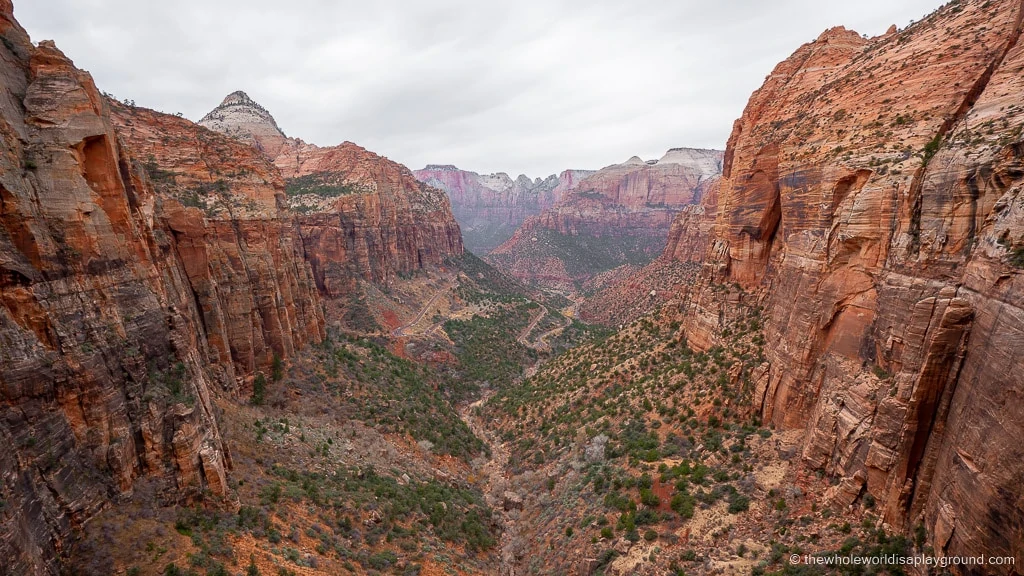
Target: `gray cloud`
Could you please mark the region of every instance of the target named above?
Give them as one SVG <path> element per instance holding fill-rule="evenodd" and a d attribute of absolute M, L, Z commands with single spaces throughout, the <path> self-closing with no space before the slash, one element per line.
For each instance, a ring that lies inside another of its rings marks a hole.
<path fill-rule="evenodd" d="M 324 146 L 350 140 L 416 169 L 427 163 L 451 163 L 480 172 L 503 171 L 541 176 L 568 168 L 596 168 L 637 155 L 650 159 L 675 146 L 722 147 L 748 98 L 776 64 L 829 26 L 842 25 L 870 35 L 880 34 L 892 23 L 902 27 L 935 8 L 939 0 L 862 0 L 858 2 L 807 0 L 724 0 L 559 1 L 399 0 L 368 2 L 321 0 L 181 0 L 174 2 L 127 0 L 16 0 L 16 15 L 35 40 L 52 39 L 82 68 L 91 71 L 101 89 L 149 107 L 198 119 L 230 92 L 241 88 L 270 110 L 287 133 Z"/>

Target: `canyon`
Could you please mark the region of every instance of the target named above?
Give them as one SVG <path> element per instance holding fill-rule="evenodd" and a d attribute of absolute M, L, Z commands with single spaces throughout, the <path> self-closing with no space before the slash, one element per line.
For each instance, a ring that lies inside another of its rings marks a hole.
<path fill-rule="evenodd" d="M 721 173 L 721 151 L 679 148 L 670 150 L 660 159 L 646 162 L 635 156 L 626 162 L 605 167 L 583 178 L 565 192 L 562 199 L 539 214 L 526 219 L 513 236 L 488 254 L 488 261 L 521 281 L 568 293 L 577 292 L 583 283 L 600 273 L 625 265 L 644 265 L 663 252 L 667 234 L 676 212 L 700 199 L 705 189 Z"/>
<path fill-rule="evenodd" d="M 557 175 L 533 179 L 521 174 L 514 180 L 504 173 L 482 175 L 459 169 L 451 165 L 428 165 L 424 169 L 413 171 L 416 178 L 425 183 L 446 192 L 452 205 L 452 211 L 462 230 L 466 248 L 483 257 L 511 237 L 527 218 L 538 215 L 555 204 L 582 179 L 594 172 L 587 170 L 566 170 Z"/>
<path fill-rule="evenodd" d="M 8 0 L 0 2 L 0 441 L 0 573 L 254 574 L 745 574 L 834 573 L 785 563 L 790 554 L 978 556 L 1011 558 L 1012 564 L 951 567 L 955 575 L 1020 574 L 1024 559 L 1024 380 L 1019 352 L 1024 349 L 1024 4 L 1018 0 L 954 0 L 910 26 L 870 38 L 840 27 L 827 30 L 774 67 L 734 124 L 725 151 L 673 148 L 662 157 L 534 179 L 430 165 L 417 172 L 350 142 L 323 148 L 286 135 L 270 113 L 243 92 L 233 92 L 197 123 L 109 98 L 49 40 L 33 45 Z"/>

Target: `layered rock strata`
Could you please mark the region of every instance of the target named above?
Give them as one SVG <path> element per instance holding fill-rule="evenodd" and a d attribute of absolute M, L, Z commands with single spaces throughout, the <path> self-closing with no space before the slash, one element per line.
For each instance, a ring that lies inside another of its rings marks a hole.
<path fill-rule="evenodd" d="M 837 479 L 830 500 L 839 507 L 871 496 L 892 528 L 908 530 L 922 524 L 937 554 L 1013 556 L 1024 563 L 1024 506 L 1021 499 L 1024 373 L 1019 353 L 1024 345 L 1024 190 L 1021 73 L 1024 66 L 1020 1 L 954 1 L 907 29 L 868 39 L 841 27 L 827 31 L 776 67 L 750 101 L 730 136 L 714 210 L 678 217 L 669 252 L 682 260 L 705 259 L 704 282 L 684 295 L 688 305 L 687 339 L 695 347 L 708 347 L 732 304 L 722 301 L 714 283 L 738 283 L 765 307 L 767 372 L 756 384 L 754 411 L 776 428 L 803 430 L 802 458 Z M 1013 573 L 1013 567 L 984 566 L 985 573 Z M 692 240 L 710 231 L 704 246 Z"/>
<path fill-rule="evenodd" d="M 173 241 L 156 216 L 158 201 L 138 163 L 116 135 L 104 101 L 88 74 L 80 71 L 49 41 L 35 46 L 14 19 L 11 3 L 0 1 L 0 138 L 4 139 L 0 161 L 0 443 L 0 552 L 4 574 L 57 574 L 71 534 L 113 498 L 129 495 L 142 476 L 157 480 L 168 500 L 226 494 L 229 459 L 221 440 L 211 397 L 218 379 L 205 368 L 216 359 L 208 355 L 201 318 L 185 267 L 174 250 Z"/>
<path fill-rule="evenodd" d="M 442 265 L 448 257 L 460 255 L 463 249 L 461 232 L 444 193 L 417 180 L 408 168 L 350 142 L 331 147 L 321 147 L 292 138 L 278 139 L 279 130 L 271 115 L 242 92 L 236 92 L 226 98 L 224 103 L 204 118 L 200 124 L 254 146 L 278 169 L 285 182 L 285 202 L 295 214 L 306 257 L 311 264 L 317 287 L 327 297 L 338 297 L 351 292 L 357 279 L 386 284 L 400 274 L 407 274 L 432 266 Z"/>
<path fill-rule="evenodd" d="M 488 258 L 496 265 L 509 271 L 518 279 L 562 290 L 574 290 L 596 274 L 624 264 L 643 265 L 662 252 L 675 214 L 681 209 L 698 201 L 721 171 L 721 151 L 679 148 L 668 151 L 660 160 L 647 162 L 635 157 L 624 163 L 607 167 L 579 181 L 560 202 L 536 216 L 527 219 L 513 237 L 492 251 Z"/>
<path fill-rule="evenodd" d="M 417 178 L 429 185 L 445 191 L 451 202 L 453 213 L 462 230 L 466 248 L 480 255 L 485 255 L 512 236 L 515 231 L 528 217 L 535 216 L 556 203 L 574 186 L 582 179 L 594 172 L 586 170 L 565 170 L 559 175 L 551 175 L 544 179 L 532 179 L 522 174 L 514 180 L 504 173 L 483 175 L 459 169 L 450 165 L 428 165 L 425 169 L 413 171 Z"/>

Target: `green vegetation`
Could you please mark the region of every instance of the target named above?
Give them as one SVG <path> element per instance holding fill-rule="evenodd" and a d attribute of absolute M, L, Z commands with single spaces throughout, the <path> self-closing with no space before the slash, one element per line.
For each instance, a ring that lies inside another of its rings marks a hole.
<path fill-rule="evenodd" d="M 376 512 L 367 540 L 377 541 L 390 535 L 392 539 L 414 539 L 421 532 L 427 529 L 443 540 L 464 544 L 471 552 L 494 547 L 495 537 L 491 514 L 478 491 L 453 486 L 431 479 L 420 482 L 399 483 L 396 478 L 378 473 L 372 468 L 339 468 L 331 475 L 294 471 L 274 466 L 270 471 L 282 493 L 292 500 L 311 502 L 319 506 L 339 511 L 333 522 L 341 536 L 345 536 L 354 529 L 352 520 L 340 512 L 352 508 Z"/>
<path fill-rule="evenodd" d="M 251 400 L 254 405 L 259 406 L 263 404 L 265 400 L 266 388 L 266 379 L 263 373 L 258 373 L 254 379 L 253 386 L 253 391 Z"/>
<path fill-rule="evenodd" d="M 525 297 L 530 293 L 529 289 L 514 279 L 500 272 L 475 255 L 469 252 L 464 252 L 461 256 L 448 258 L 446 264 L 463 271 L 472 281 L 479 290 L 469 291 L 463 296 L 477 302 L 498 297 Z"/>
<path fill-rule="evenodd" d="M 459 360 L 459 379 L 480 384 L 486 382 L 493 387 L 499 388 L 508 386 L 520 375 L 525 367 L 537 360 L 537 352 L 517 342 L 517 334 L 529 325 L 532 315 L 540 310 L 538 304 L 519 298 L 513 304 L 501 307 L 487 316 L 475 316 L 468 320 L 449 320 L 444 325 L 445 331 L 456 346 L 455 350 Z"/>
<path fill-rule="evenodd" d="M 573 277 L 587 276 L 612 269 L 624 264 L 645 265 L 658 255 L 663 247 L 663 239 L 653 239 L 640 236 L 605 237 L 586 234 L 572 235 L 561 234 L 554 231 L 544 230 L 537 232 L 538 244 L 549 248 L 553 256 L 565 263 L 567 273 Z"/>
<path fill-rule="evenodd" d="M 346 182 L 344 174 L 336 173 L 316 173 L 289 179 L 285 183 L 286 194 L 291 197 L 308 194 L 317 196 L 321 198 L 333 198 L 345 195 L 365 193 L 369 191 L 363 186 Z"/>
<path fill-rule="evenodd" d="M 365 295 L 361 292 L 359 295 L 349 299 L 345 307 L 342 319 L 345 326 L 353 330 L 365 333 L 371 333 L 380 331 L 381 327 L 374 317 L 367 303 Z"/>
<path fill-rule="evenodd" d="M 1015 248 L 1012 242 L 1010 241 L 1008 232 L 1002 235 L 998 240 L 998 243 L 1008 251 L 1008 260 L 1011 265 L 1017 268 L 1024 268 L 1024 245 L 1020 245 Z"/>
<path fill-rule="evenodd" d="M 155 183 L 166 183 L 173 184 L 175 181 L 175 175 L 173 172 L 165 170 L 159 167 L 159 165 L 155 157 L 151 155 L 143 165 L 143 167 L 148 177 Z"/>
<path fill-rule="evenodd" d="M 499 425 L 503 440 L 511 444 L 509 464 L 512 474 L 522 474 L 553 462 L 578 461 L 585 445 L 589 462 L 574 482 L 557 482 L 551 497 L 570 506 L 548 514 L 541 511 L 541 521 L 576 510 L 587 518 L 610 516 L 612 521 L 582 523 L 593 544 L 618 538 L 675 544 L 679 526 L 702 510 L 714 507 L 729 514 L 744 516 L 757 506 L 752 475 L 759 457 L 756 450 L 772 434 L 746 415 L 753 392 L 752 371 L 764 362 L 761 308 L 741 304 L 738 313 L 726 320 L 720 343 L 700 353 L 689 348 L 682 337 L 680 320 L 675 310 L 662 310 L 643 317 L 617 333 L 569 349 L 548 361 L 521 384 L 497 391 L 484 407 Z M 605 436 L 603 460 L 589 460 L 590 440 Z M 682 557 L 669 552 L 665 562 L 680 562 Z M 735 286 L 713 286 L 719 292 L 738 290 Z M 667 573 L 683 573 L 675 568 Z"/>
<path fill-rule="evenodd" d="M 795 546 L 789 546 L 776 542 L 771 542 L 768 557 L 757 564 L 753 570 L 753 574 L 765 576 L 813 576 L 831 574 L 850 576 L 872 573 L 865 571 L 865 565 L 853 563 L 827 566 L 801 563 L 795 564 L 788 561 L 790 554 L 804 554 L 805 551 Z M 865 541 L 855 537 L 848 537 L 838 549 L 814 554 L 819 556 L 862 557 L 908 557 L 911 551 L 911 543 L 903 536 L 890 536 L 882 529 L 872 529 Z M 905 576 L 908 572 L 897 561 L 884 566 L 884 573 L 893 576 Z M 767 571 L 771 567 L 777 567 L 774 571 Z"/>
<path fill-rule="evenodd" d="M 316 557 L 302 556 L 296 548 L 300 537 L 296 528 L 281 521 L 288 514 L 281 507 L 291 503 L 311 505 L 317 521 L 305 530 L 306 536 L 317 540 L 316 555 L 357 563 L 364 568 L 383 570 L 399 564 L 400 558 L 394 551 L 375 549 L 383 542 L 395 543 L 404 550 L 416 550 L 428 535 L 462 546 L 472 553 L 492 548 L 496 542 L 494 522 L 480 492 L 434 480 L 402 482 L 392 476 L 379 473 L 372 467 L 361 468 L 340 466 L 327 473 L 297 471 L 276 465 L 268 467 L 259 490 L 259 506 L 244 505 L 235 513 L 197 507 L 180 510 L 174 526 L 177 532 L 190 538 L 197 551 L 189 555 L 189 566 L 214 574 L 235 560 L 232 537 L 247 534 L 272 546 L 271 550 L 296 566 L 315 567 Z M 170 573 L 188 574 L 175 566 Z M 248 573 L 253 573 L 254 564 L 250 558 Z"/>
<path fill-rule="evenodd" d="M 476 390 L 472 385 L 449 377 L 430 368 L 396 356 L 369 338 L 344 337 L 326 339 L 317 354 L 330 377 L 323 384 L 354 417 L 375 426 L 383 432 L 408 432 L 414 439 L 430 441 L 436 453 L 453 455 L 467 460 L 486 451 L 484 444 L 476 438 L 454 410 L 451 403 L 466 398 Z"/>
<path fill-rule="evenodd" d="M 186 378 L 187 373 L 185 363 L 178 361 L 169 367 L 162 369 L 151 367 L 149 375 L 149 387 L 147 387 L 147 397 L 151 398 L 158 397 L 168 398 L 171 403 L 184 403 L 190 405 L 195 401 L 192 393 L 192 389 Z"/>
<path fill-rule="evenodd" d="M 926 166 L 931 159 L 938 151 L 941 145 L 942 139 L 942 134 L 936 134 L 934 138 L 927 143 L 924 148 L 922 154 L 923 158 L 923 162 Z"/>

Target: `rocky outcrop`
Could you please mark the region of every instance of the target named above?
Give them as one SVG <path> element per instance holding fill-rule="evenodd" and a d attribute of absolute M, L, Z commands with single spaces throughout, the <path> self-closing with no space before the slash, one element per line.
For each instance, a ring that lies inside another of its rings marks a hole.
<path fill-rule="evenodd" d="M 336 297 L 351 293 L 358 279 L 384 284 L 403 274 L 443 264 L 448 257 L 462 254 L 463 248 L 460 229 L 452 214 L 450 204 L 443 192 L 419 182 L 408 168 L 348 142 L 332 147 L 321 147 L 290 138 L 271 146 L 264 135 L 278 130 L 268 113 L 265 118 L 253 112 L 243 116 L 220 114 L 216 123 L 206 123 L 213 129 L 257 146 L 280 172 L 285 181 L 285 204 L 294 212 L 305 256 L 311 266 L 316 285 L 323 296 Z M 262 110 L 258 105 L 246 103 L 247 108 Z"/>
<path fill-rule="evenodd" d="M 704 191 L 720 172 L 722 153 L 714 150 L 672 149 L 659 160 L 645 162 L 636 156 L 624 163 L 606 167 L 583 179 L 566 193 L 563 199 L 537 216 L 527 219 L 513 237 L 491 252 L 489 259 L 500 268 L 510 270 L 517 279 L 563 290 L 574 290 L 596 274 L 625 264 L 640 265 L 647 263 L 664 250 L 667 235 L 675 214 L 681 209 L 700 199 Z"/>
<path fill-rule="evenodd" d="M 1024 374 L 1018 354 L 1024 339 L 1024 201 L 1021 76 L 1024 60 L 1020 1 L 954 1 L 907 29 L 868 40 L 843 28 L 830 29 L 777 66 L 736 121 L 725 156 L 715 212 L 705 210 L 705 220 L 686 213 L 677 220 L 670 253 L 689 261 L 698 249 L 684 246 L 707 229 L 704 280 L 684 298 L 690 311 L 686 329 L 690 346 L 707 347 L 729 304 L 716 294 L 716 283 L 738 283 L 763 305 L 769 370 L 757 385 L 755 410 L 773 427 L 803 430 L 803 459 L 835 477 L 840 488 L 831 497 L 841 505 L 871 495 L 892 527 L 907 530 L 922 524 L 937 554 L 1011 556 L 1024 563 L 1024 509 L 1021 500 L 1022 459 Z M 1010 567 L 984 566 L 985 573 L 1012 573 Z"/>
<path fill-rule="evenodd" d="M 205 367 L 215 360 L 208 355 L 201 318 L 187 274 L 169 236 L 155 217 L 158 200 L 141 169 L 116 134 L 105 103 L 89 75 L 80 71 L 49 41 L 35 47 L 14 19 L 10 2 L 0 2 L 0 117 L 0 343 L 0 484 L 0 555 L 4 574 L 56 574 L 70 534 L 114 498 L 130 494 L 139 477 L 152 477 L 172 501 L 202 494 L 225 495 L 228 454 L 221 441 L 211 397 L 216 379 Z"/>
<path fill-rule="evenodd" d="M 279 155 L 287 139 L 270 113 L 242 91 L 236 91 L 226 96 L 222 103 L 202 118 L 197 124 L 213 131 L 221 133 L 243 141 L 261 151 L 271 158 Z"/>
<path fill-rule="evenodd" d="M 526 218 L 537 215 L 559 201 L 565 193 L 593 171 L 581 170 L 565 170 L 559 176 L 552 175 L 544 179 L 537 178 L 533 180 L 522 174 L 514 180 L 504 173 L 483 175 L 459 169 L 450 165 L 430 165 L 414 172 L 418 179 L 429 185 L 445 191 L 450 199 L 454 216 L 460 225 L 467 249 L 484 256 L 500 244 L 509 239 Z"/>

